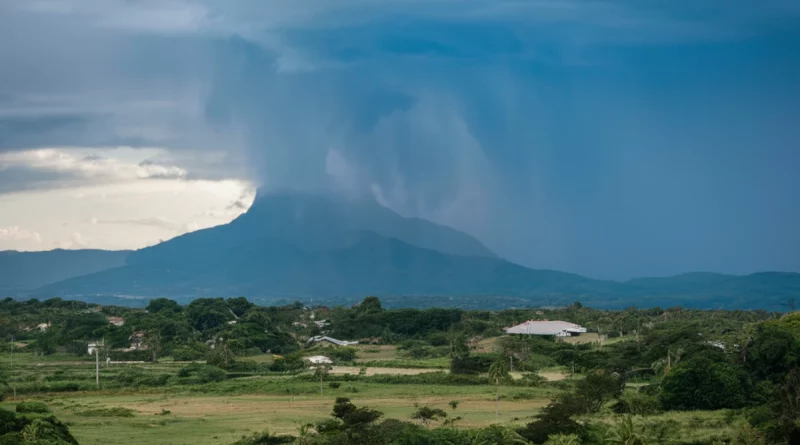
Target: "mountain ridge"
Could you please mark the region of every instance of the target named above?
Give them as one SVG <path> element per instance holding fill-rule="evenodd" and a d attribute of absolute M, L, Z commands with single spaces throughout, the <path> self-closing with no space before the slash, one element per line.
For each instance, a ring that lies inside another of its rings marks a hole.
<path fill-rule="evenodd" d="M 57 296 L 66 298 L 105 295 L 190 298 L 210 296 L 243 296 L 258 298 L 324 299 L 333 302 L 374 294 L 402 299 L 402 295 L 432 296 L 422 304 L 434 303 L 444 298 L 472 298 L 489 308 L 493 297 L 510 299 L 518 304 L 558 305 L 577 301 L 598 307 L 665 306 L 748 308 L 777 308 L 780 304 L 800 294 L 800 274 L 788 272 L 764 272 L 740 276 L 695 271 L 670 277 L 642 277 L 622 282 L 589 278 L 567 272 L 531 269 L 500 258 L 470 235 L 417 218 L 406 218 L 372 201 L 281 193 L 258 197 L 249 211 L 228 224 L 186 234 L 138 251 L 113 253 L 113 257 L 93 262 L 93 269 L 77 270 L 74 275 L 43 283 L 44 277 L 24 292 L 42 298 Z M 102 251 L 61 251 L 77 255 L 103 257 Z M 0 290 L 11 288 L 4 281 L 0 273 Z"/>

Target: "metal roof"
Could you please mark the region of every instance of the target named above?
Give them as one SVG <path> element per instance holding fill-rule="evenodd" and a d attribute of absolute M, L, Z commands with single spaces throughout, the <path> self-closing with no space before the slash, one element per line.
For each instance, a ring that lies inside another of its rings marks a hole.
<path fill-rule="evenodd" d="M 324 336 L 316 336 L 309 339 L 308 342 L 316 342 L 327 341 L 334 344 L 341 346 L 357 345 L 359 341 L 348 341 L 338 340 L 330 337 Z"/>
<path fill-rule="evenodd" d="M 564 336 L 573 333 L 587 333 L 586 328 L 570 322 L 562 321 L 540 321 L 530 320 L 512 327 L 505 328 L 505 332 L 509 334 L 520 334 L 554 336 Z"/>

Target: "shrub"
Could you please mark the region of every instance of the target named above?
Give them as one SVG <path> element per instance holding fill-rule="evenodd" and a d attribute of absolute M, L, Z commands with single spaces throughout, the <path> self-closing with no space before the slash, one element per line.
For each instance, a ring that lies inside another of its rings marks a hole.
<path fill-rule="evenodd" d="M 172 351 L 172 355 L 174 360 L 179 361 L 191 361 L 202 360 L 207 356 L 207 352 L 204 347 L 203 349 L 193 348 L 185 346 L 175 347 Z"/>
<path fill-rule="evenodd" d="M 170 374 L 162 374 L 148 375 L 140 368 L 125 368 L 117 374 L 117 381 L 124 386 L 151 386 L 155 387 L 165 385 L 169 382 Z"/>
<path fill-rule="evenodd" d="M 494 355 L 482 354 L 484 355 L 478 355 L 461 357 L 457 356 L 453 357 L 451 361 L 451 366 L 450 370 L 452 374 L 478 374 L 488 372 L 489 368 L 496 358 Z"/>
<path fill-rule="evenodd" d="M 111 408 L 100 408 L 81 411 L 76 413 L 77 415 L 85 417 L 134 417 L 135 413 L 133 410 L 121 407 L 115 407 Z"/>
<path fill-rule="evenodd" d="M 226 371 L 215 366 L 209 365 L 193 364 L 180 369 L 178 373 L 178 377 L 188 380 L 189 382 L 202 383 L 218 382 L 226 379 Z"/>
<path fill-rule="evenodd" d="M 663 378 L 661 391 L 659 397 L 665 409 L 677 410 L 737 408 L 741 407 L 745 404 L 747 391 L 746 386 L 747 376 L 740 370 L 725 362 L 713 361 L 703 357 L 698 357 L 682 363 Z"/>
<path fill-rule="evenodd" d="M 50 410 L 45 403 L 39 402 L 20 402 L 16 407 L 16 413 L 33 413 L 42 414 L 49 413 Z"/>
<path fill-rule="evenodd" d="M 24 437 L 20 432 L 11 432 L 0 436 L 0 445 L 18 445 L 26 443 Z"/>
<path fill-rule="evenodd" d="M 330 382 L 329 385 L 330 388 L 334 389 L 338 389 L 341 385 L 341 383 L 339 382 Z"/>
<path fill-rule="evenodd" d="M 645 416 L 654 414 L 658 412 L 660 408 L 659 400 L 656 397 L 639 392 L 634 392 L 630 391 L 624 393 L 612 407 L 613 411 L 618 414 L 628 414 Z"/>
<path fill-rule="evenodd" d="M 357 349 L 350 347 L 342 347 L 340 348 L 330 348 L 326 351 L 329 356 L 335 360 L 345 362 L 350 362 L 355 360 L 357 353 Z"/>

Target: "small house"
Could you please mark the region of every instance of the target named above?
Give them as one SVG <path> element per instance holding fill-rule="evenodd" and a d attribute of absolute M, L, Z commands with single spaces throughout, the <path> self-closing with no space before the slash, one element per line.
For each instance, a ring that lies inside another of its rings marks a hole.
<path fill-rule="evenodd" d="M 587 329 L 579 325 L 570 322 L 553 320 L 554 321 L 544 320 L 529 320 L 520 324 L 504 329 L 507 334 L 536 335 L 542 336 L 565 337 L 578 336 L 587 332 Z"/>
<path fill-rule="evenodd" d="M 103 347 L 103 343 L 102 342 L 94 341 L 96 342 L 92 342 L 88 343 L 87 348 L 87 354 L 89 355 L 93 355 L 97 352 L 99 352 L 99 349 Z"/>
<path fill-rule="evenodd" d="M 123 326 L 125 323 L 125 319 L 121 317 L 115 317 L 111 316 L 113 317 L 108 317 L 108 322 L 113 325 L 119 327 Z"/>

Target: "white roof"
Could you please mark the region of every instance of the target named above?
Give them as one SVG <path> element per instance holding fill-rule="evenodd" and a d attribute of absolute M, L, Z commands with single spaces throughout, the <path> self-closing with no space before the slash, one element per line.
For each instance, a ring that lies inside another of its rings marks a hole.
<path fill-rule="evenodd" d="M 530 320 L 512 327 L 506 328 L 505 332 L 509 334 L 547 335 L 551 335 L 555 336 L 564 335 L 568 333 L 587 333 L 586 328 L 570 322 L 562 321 L 538 321 Z"/>
<path fill-rule="evenodd" d="M 331 364 L 333 363 L 331 359 L 325 356 L 310 356 L 312 357 L 308 357 L 305 359 L 314 364 Z"/>
<path fill-rule="evenodd" d="M 327 341 L 334 344 L 341 346 L 357 345 L 359 341 L 348 341 L 338 340 L 330 337 L 324 336 L 316 336 L 309 339 L 308 342 L 316 342 Z"/>

